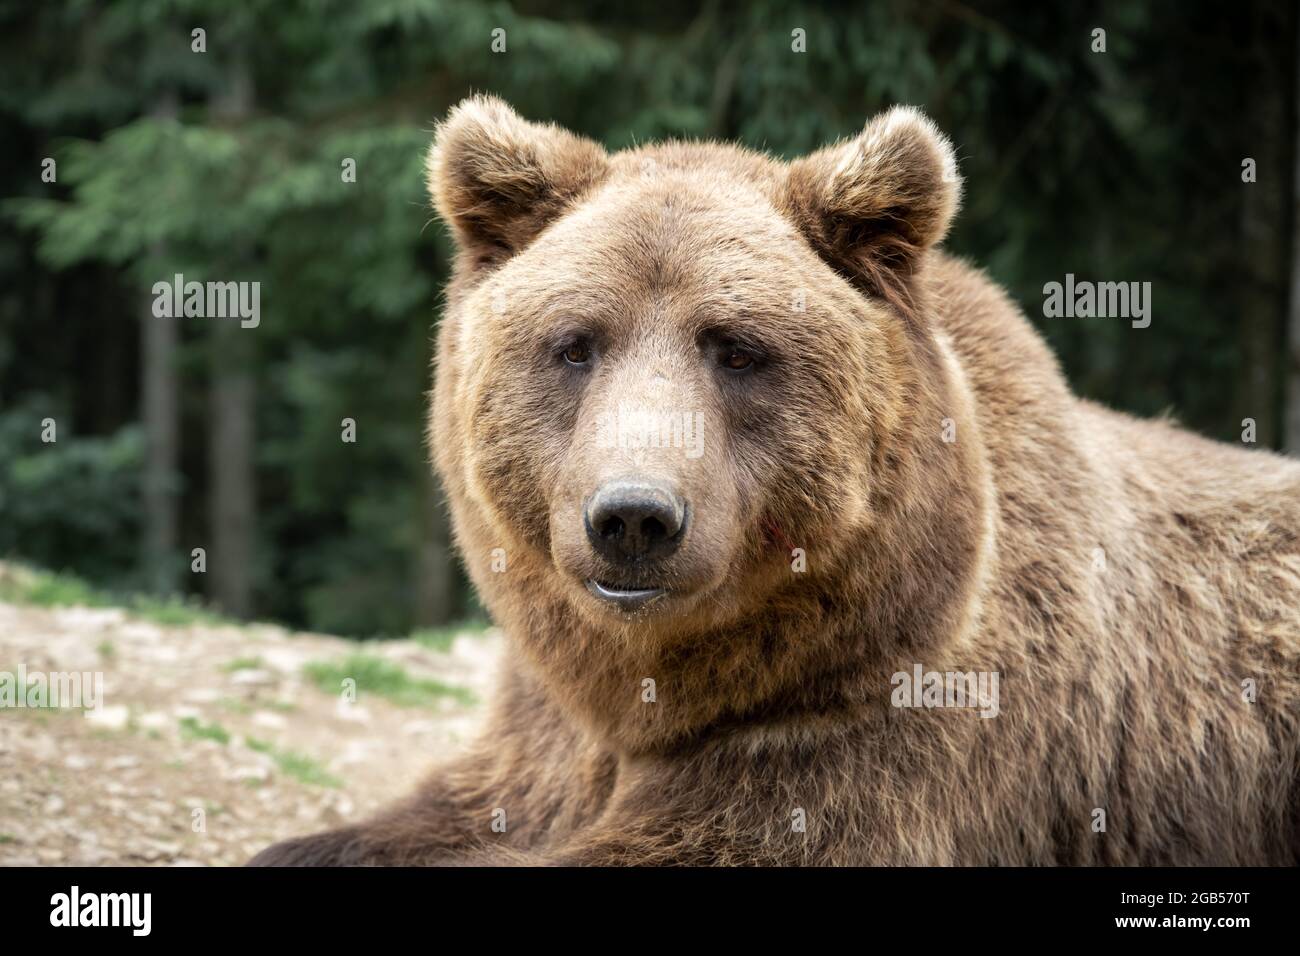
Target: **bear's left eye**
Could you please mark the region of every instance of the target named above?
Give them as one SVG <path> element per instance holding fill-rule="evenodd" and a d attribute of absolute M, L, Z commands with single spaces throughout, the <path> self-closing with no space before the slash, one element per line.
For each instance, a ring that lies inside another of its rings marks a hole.
<path fill-rule="evenodd" d="M 720 357 L 720 364 L 729 371 L 742 372 L 754 366 L 754 357 L 743 349 L 736 347 L 723 348 Z"/>
<path fill-rule="evenodd" d="M 746 335 L 722 328 L 707 328 L 698 334 L 697 342 L 701 352 L 701 358 L 707 362 L 711 361 L 719 372 L 727 376 L 746 377 L 757 370 L 766 366 L 770 360 L 770 353 L 758 342 Z"/>

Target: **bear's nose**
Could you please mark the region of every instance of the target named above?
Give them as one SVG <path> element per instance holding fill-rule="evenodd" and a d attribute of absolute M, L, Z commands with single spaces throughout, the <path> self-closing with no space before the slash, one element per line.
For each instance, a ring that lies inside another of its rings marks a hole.
<path fill-rule="evenodd" d="M 665 483 L 640 480 L 614 480 L 603 485 L 590 497 L 585 510 L 585 521 L 588 537 L 595 550 L 611 562 L 620 564 L 665 558 L 676 550 L 685 530 L 687 511 L 685 502 Z"/>

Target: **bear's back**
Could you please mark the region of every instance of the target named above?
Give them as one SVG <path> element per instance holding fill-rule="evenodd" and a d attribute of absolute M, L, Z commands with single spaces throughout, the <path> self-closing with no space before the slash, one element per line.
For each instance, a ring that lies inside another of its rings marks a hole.
<path fill-rule="evenodd" d="M 929 292 L 936 325 L 957 358 L 972 393 L 996 491 L 999 554 L 1004 575 L 1029 566 L 1044 568 L 1092 609 L 1087 617 L 1100 625 L 1094 639 L 1110 642 L 1116 654 L 1155 659 L 1169 671 L 1197 670 L 1196 679 L 1208 679 L 1209 672 L 1273 673 L 1276 709 L 1286 700 L 1300 722 L 1300 462 L 1263 450 L 1240 448 L 1206 439 L 1167 421 L 1138 419 L 1073 396 L 1047 344 L 1006 295 L 982 273 L 943 254 L 931 254 Z"/>

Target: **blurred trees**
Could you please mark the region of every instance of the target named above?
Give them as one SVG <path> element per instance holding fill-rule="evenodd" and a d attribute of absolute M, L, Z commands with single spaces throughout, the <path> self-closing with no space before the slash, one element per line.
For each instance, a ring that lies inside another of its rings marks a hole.
<path fill-rule="evenodd" d="M 1287 366 L 1287 305 L 1294 219 L 1296 16 L 1293 3 L 1098 2 L 1066 5 L 940 0 L 840 5 L 559 2 L 137 0 L 35 4 L 0 0 L 0 131 L 7 196 L 0 222 L 0 552 L 78 571 L 112 587 L 183 587 L 241 612 L 349 634 L 397 633 L 471 613 L 473 600 L 452 561 L 444 502 L 428 475 L 423 430 L 431 339 L 449 248 L 423 193 L 423 158 L 433 122 L 470 90 L 494 90 L 531 118 L 557 120 L 617 148 L 663 136 L 733 138 L 788 158 L 858 129 L 867 116 L 897 101 L 922 104 L 958 144 L 967 199 L 949 247 L 990 269 L 1046 333 L 1079 392 L 1144 415 L 1168 411 L 1210 436 L 1239 441 L 1243 416 L 1256 419 L 1262 443 L 1281 442 L 1287 373 L 1300 378 L 1300 350 Z M 1044 320 L 1041 286 L 1070 272 L 1082 279 L 1153 282 L 1153 324 L 1140 331 L 1119 320 Z M 150 287 L 179 273 L 196 281 L 260 281 L 262 320 L 255 330 L 217 319 L 153 320 Z M 190 551 L 207 549 L 208 574 L 190 574 Z M 41 420 L 58 421 L 58 443 L 40 442 Z M 1106 29 L 1106 52 L 1094 52 L 1093 29 Z M 42 181 L 44 159 L 56 161 L 57 181 Z M 1255 159 L 1256 181 L 1242 182 L 1244 159 Z M 355 422 L 355 443 L 342 440 L 344 418 Z"/>

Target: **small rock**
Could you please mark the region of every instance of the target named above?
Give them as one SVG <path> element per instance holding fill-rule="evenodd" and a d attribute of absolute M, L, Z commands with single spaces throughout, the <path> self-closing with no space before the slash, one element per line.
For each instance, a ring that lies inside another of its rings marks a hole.
<path fill-rule="evenodd" d="M 207 704 L 216 702 L 223 696 L 220 690 L 213 688 L 194 688 L 184 692 L 183 699 L 188 702 L 198 704 Z"/>
<path fill-rule="evenodd" d="M 117 705 L 108 707 L 102 707 L 86 712 L 85 719 L 97 728 L 112 730 L 121 730 L 126 728 L 130 719 L 130 709 L 125 705 Z"/>
<path fill-rule="evenodd" d="M 121 624 L 126 619 L 125 610 L 118 608 L 97 609 L 82 607 L 57 608 L 53 614 L 55 621 L 73 632 L 100 630 L 116 624 Z"/>
<path fill-rule="evenodd" d="M 170 645 L 164 644 L 153 644 L 138 649 L 137 654 L 143 660 L 150 663 L 175 663 L 180 660 L 180 650 Z"/>
<path fill-rule="evenodd" d="M 265 781 L 270 778 L 270 770 L 264 766 L 251 765 L 234 768 L 226 775 L 226 779 L 234 781 Z"/>
<path fill-rule="evenodd" d="M 267 686 L 275 684 L 277 679 L 271 672 L 264 669 L 246 669 L 237 671 L 230 678 L 232 683 L 241 686 Z"/>
<path fill-rule="evenodd" d="M 141 841 L 135 849 L 135 855 L 144 860 L 150 862 L 173 858 L 179 855 L 181 848 L 179 844 L 160 841 Z"/>
<path fill-rule="evenodd" d="M 285 728 L 288 723 L 286 719 L 283 715 L 269 711 L 258 711 L 253 716 L 252 720 L 255 725 L 263 728 L 279 730 Z"/>
<path fill-rule="evenodd" d="M 160 730 L 166 728 L 172 723 L 172 719 L 165 713 L 161 711 L 151 711 L 142 715 L 138 719 L 138 723 L 141 728 L 145 729 Z"/>
<path fill-rule="evenodd" d="M 308 659 L 299 649 L 291 647 L 275 647 L 271 648 L 260 649 L 260 655 L 268 667 L 283 674 L 297 674 Z"/>

